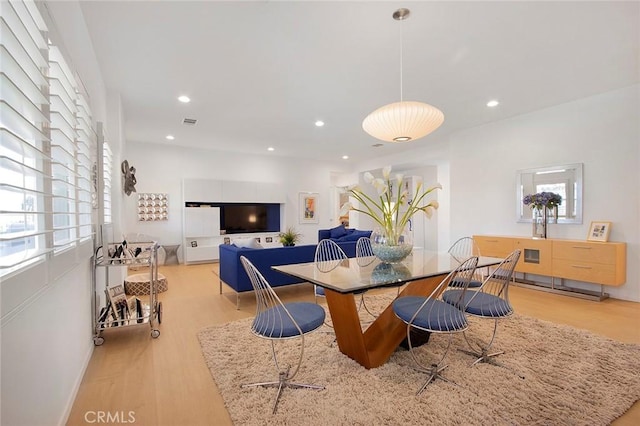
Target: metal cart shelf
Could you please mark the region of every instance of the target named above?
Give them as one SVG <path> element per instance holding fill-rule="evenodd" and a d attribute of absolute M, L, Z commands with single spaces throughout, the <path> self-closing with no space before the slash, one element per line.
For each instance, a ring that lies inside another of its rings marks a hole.
<path fill-rule="evenodd" d="M 94 301 L 92 305 L 94 337 L 94 345 L 99 346 L 104 343 L 103 332 L 110 329 L 149 324 L 151 331 L 151 338 L 159 338 L 160 331 L 157 327 L 162 321 L 162 302 L 158 302 L 158 275 L 157 256 L 158 244 L 154 242 L 128 242 L 125 247 L 120 243 L 108 243 L 105 249 L 102 245 L 95 252 L 92 282 L 93 286 Z M 150 287 L 148 299 L 148 303 L 139 302 L 139 308 L 119 312 L 111 307 L 110 297 L 107 291 L 109 287 L 109 269 L 113 267 L 128 267 L 131 266 L 149 267 L 149 283 Z M 104 301 L 98 288 L 97 279 L 97 273 L 98 269 L 103 269 L 105 278 Z"/>

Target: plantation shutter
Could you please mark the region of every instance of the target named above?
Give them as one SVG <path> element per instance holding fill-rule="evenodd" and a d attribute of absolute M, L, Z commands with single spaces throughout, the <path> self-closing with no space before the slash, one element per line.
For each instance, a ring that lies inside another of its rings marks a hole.
<path fill-rule="evenodd" d="M 78 239 L 76 210 L 78 155 L 76 143 L 77 138 L 76 123 L 77 106 L 75 102 L 76 94 L 76 84 L 72 73 L 64 60 L 60 51 L 56 46 L 50 46 L 49 52 L 50 64 L 49 82 L 50 86 L 51 142 L 52 170 L 52 187 L 54 239 L 53 243 L 56 250 L 73 244 Z"/>
<path fill-rule="evenodd" d="M 112 153 L 108 142 L 103 141 L 103 202 L 104 204 L 103 209 L 104 219 L 103 224 L 108 224 L 112 223 L 112 206 L 111 193 L 112 181 L 113 159 Z"/>
<path fill-rule="evenodd" d="M 0 1 L 0 8 L 0 276 L 29 261 L 37 259 L 49 251 L 46 236 L 52 233 L 52 224 L 49 214 L 51 181 L 49 177 L 51 164 L 48 131 L 49 123 L 48 74 L 48 54 L 46 38 L 47 29 L 34 3 Z"/>
<path fill-rule="evenodd" d="M 97 142 L 97 136 L 91 126 L 92 122 L 90 109 L 84 96 L 80 93 L 76 97 L 77 113 L 77 120 L 76 124 L 77 134 L 77 156 L 78 160 L 77 177 L 77 196 L 78 212 L 77 216 L 78 230 L 78 236 L 82 240 L 92 237 L 92 210 L 96 194 L 95 179 L 97 179 L 93 166 L 95 159 L 95 149 Z"/>

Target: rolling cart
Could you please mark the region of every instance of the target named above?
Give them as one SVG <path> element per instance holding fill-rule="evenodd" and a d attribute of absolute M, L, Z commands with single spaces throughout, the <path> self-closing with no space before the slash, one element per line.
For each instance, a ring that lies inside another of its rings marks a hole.
<path fill-rule="evenodd" d="M 158 246 L 156 242 L 124 242 L 122 243 L 112 243 L 97 248 L 95 254 L 92 282 L 93 286 L 94 302 L 92 306 L 94 337 L 93 336 L 94 345 L 99 346 L 104 343 L 103 332 L 110 329 L 149 324 L 152 338 L 158 338 L 161 332 L 157 327 L 162 321 L 162 302 L 158 302 L 158 277 L 157 254 Z M 136 297 L 127 299 L 123 284 L 109 286 L 109 269 L 115 267 L 128 267 L 130 266 L 149 267 L 149 292 L 148 301 L 142 301 Z M 104 271 L 104 288 L 98 289 L 97 276 L 100 269 Z"/>

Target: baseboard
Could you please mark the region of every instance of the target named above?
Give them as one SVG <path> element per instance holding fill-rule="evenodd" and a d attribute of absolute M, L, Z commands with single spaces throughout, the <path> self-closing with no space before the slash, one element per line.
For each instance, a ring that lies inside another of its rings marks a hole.
<path fill-rule="evenodd" d="M 81 369 L 80 373 L 76 379 L 73 388 L 65 405 L 65 409 L 58 424 L 59 426 L 63 426 L 67 424 L 68 420 L 70 414 L 77 396 L 78 392 L 94 350 L 95 346 L 91 343 L 89 350 L 86 356 Z M 88 340 L 91 342 L 94 340 L 90 339 Z"/>

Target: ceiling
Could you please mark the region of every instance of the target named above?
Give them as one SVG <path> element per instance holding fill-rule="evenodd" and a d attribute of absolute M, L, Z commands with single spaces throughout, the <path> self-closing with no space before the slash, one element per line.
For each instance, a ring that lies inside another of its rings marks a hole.
<path fill-rule="evenodd" d="M 120 93 L 124 112 L 126 142 L 158 143 L 220 150 L 338 161 L 347 154 L 352 162 L 395 153 L 421 145 L 445 140 L 453 132 L 625 86 L 639 82 L 640 2 L 314 2 L 114 1 L 82 1 L 81 6 L 107 89 Z M 430 103 L 445 112 L 445 123 L 431 135 L 417 141 L 373 147 L 379 141 L 362 131 L 361 122 L 368 113 L 400 98 L 400 28 L 404 42 L 403 99 Z M 411 8 L 411 17 L 403 22 L 394 21 L 390 15 L 400 6 Z M 193 99 L 188 105 L 176 101 L 182 93 Z M 198 119 L 196 126 L 182 125 L 183 118 Z M 486 104 L 491 98 L 501 101 L 498 107 L 488 108 Z M 327 123 L 322 128 L 314 126 L 316 119 Z M 172 142 L 164 138 L 169 134 L 176 136 Z"/>

